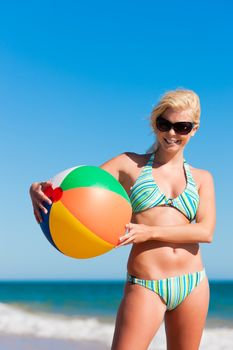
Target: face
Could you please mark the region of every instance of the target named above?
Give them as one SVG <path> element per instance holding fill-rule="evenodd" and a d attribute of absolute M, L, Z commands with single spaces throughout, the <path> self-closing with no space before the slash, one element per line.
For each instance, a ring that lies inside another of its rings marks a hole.
<path fill-rule="evenodd" d="M 168 131 L 160 131 L 155 125 L 155 130 L 157 137 L 157 139 L 161 147 L 166 150 L 169 151 L 179 150 L 179 148 L 184 148 L 187 143 L 188 143 L 190 139 L 196 132 L 199 126 L 195 125 L 194 126 L 190 132 L 186 135 L 182 135 L 178 133 L 172 128 Z M 163 113 L 162 117 L 172 123 L 181 122 L 192 122 L 192 120 L 187 110 L 186 111 L 182 111 L 176 112 L 170 109 L 168 109 Z"/>

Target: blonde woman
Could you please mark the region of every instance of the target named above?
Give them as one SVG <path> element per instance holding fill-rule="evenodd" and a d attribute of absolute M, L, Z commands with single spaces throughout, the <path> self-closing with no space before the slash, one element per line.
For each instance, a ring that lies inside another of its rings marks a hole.
<path fill-rule="evenodd" d="M 149 154 L 124 153 L 104 163 L 101 167 L 111 173 L 123 186 L 129 194 L 133 210 L 132 222 L 127 225 L 127 233 L 120 238 L 119 247 L 132 243 L 127 269 L 127 278 L 123 298 L 118 311 L 114 336 L 111 350 L 146 350 L 163 321 L 165 325 L 168 350 L 197 350 L 199 346 L 207 315 L 209 302 L 209 284 L 202 261 L 199 243 L 211 243 L 215 226 L 215 198 L 213 177 L 209 171 L 192 167 L 184 158 L 184 150 L 191 137 L 195 135 L 200 123 L 200 104 L 198 96 L 192 90 L 180 90 L 166 92 L 152 112 L 151 123 L 157 141 L 155 150 Z M 48 183 L 33 183 L 30 190 L 35 215 L 38 221 L 42 220 L 39 209 L 46 211 L 43 205 L 43 200 L 50 201 L 44 196 L 42 189 Z"/>

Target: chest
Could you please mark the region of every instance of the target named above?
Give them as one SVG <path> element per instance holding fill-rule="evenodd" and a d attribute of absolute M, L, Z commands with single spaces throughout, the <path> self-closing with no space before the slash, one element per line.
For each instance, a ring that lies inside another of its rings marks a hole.
<path fill-rule="evenodd" d="M 151 171 L 151 175 L 158 188 L 160 192 L 166 196 L 168 198 L 175 198 L 185 191 L 188 181 L 187 175 L 184 169 L 152 169 Z"/>

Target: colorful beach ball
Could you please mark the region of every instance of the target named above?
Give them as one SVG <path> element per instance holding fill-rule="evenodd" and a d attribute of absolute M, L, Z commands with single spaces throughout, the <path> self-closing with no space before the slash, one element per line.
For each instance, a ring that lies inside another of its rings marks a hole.
<path fill-rule="evenodd" d="M 121 185 L 111 174 L 99 167 L 83 165 L 66 170 L 58 174 L 51 180 L 52 186 L 47 187 L 44 192 L 52 201 L 52 206 L 46 203 L 45 206 L 48 210 L 48 214 L 41 213 L 43 221 L 40 225 L 43 232 L 52 245 L 65 255 L 76 258 L 88 258 L 97 256 L 105 253 L 115 247 L 119 242 L 119 237 L 125 233 L 125 225 L 130 222 L 132 211 L 130 201 L 127 193 Z"/>

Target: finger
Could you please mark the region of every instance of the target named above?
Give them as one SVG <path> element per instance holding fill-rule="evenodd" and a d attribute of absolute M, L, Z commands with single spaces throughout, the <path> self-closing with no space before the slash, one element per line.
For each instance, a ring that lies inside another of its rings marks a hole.
<path fill-rule="evenodd" d="M 133 227 L 133 224 L 131 223 L 129 223 L 125 225 L 125 228 L 129 230 Z"/>
<path fill-rule="evenodd" d="M 43 203 L 37 202 L 37 206 L 46 214 L 48 213 L 48 210 L 41 204 Z"/>
<path fill-rule="evenodd" d="M 40 195 L 41 199 L 41 200 L 45 201 L 49 204 L 51 205 L 52 203 L 51 199 L 50 199 L 52 195 L 53 192 L 52 185 L 51 183 L 45 182 L 46 183 L 41 183 L 41 188 L 37 193 Z"/>
<path fill-rule="evenodd" d="M 52 182 L 50 181 L 46 181 L 44 182 L 40 182 L 41 187 L 44 188 L 45 188 L 52 185 Z"/>
<path fill-rule="evenodd" d="M 132 233 L 129 233 L 121 237 L 119 237 L 119 243 L 124 243 L 129 240 L 135 237 L 134 236 Z"/>
<path fill-rule="evenodd" d="M 134 237 L 131 237 L 129 238 L 123 242 L 122 242 L 116 246 L 116 248 L 126 245 L 133 243 Z"/>
<path fill-rule="evenodd" d="M 37 203 L 37 204 L 43 202 L 45 202 L 51 205 L 52 205 L 52 201 L 49 197 L 45 195 L 43 191 L 39 191 L 41 192 L 37 192 L 35 195 L 35 197 L 34 197 Z"/>
<path fill-rule="evenodd" d="M 122 236 L 119 237 L 119 241 L 122 241 L 129 238 L 130 236 L 129 232 L 130 231 L 126 230 L 126 233 Z"/>
<path fill-rule="evenodd" d="M 136 230 L 135 232 L 135 229 L 131 229 L 130 232 L 128 229 L 125 234 L 125 235 L 119 237 L 120 241 L 122 239 L 123 240 L 128 238 L 135 234 Z"/>
<path fill-rule="evenodd" d="M 40 194 L 40 200 L 44 201 L 49 204 L 52 205 L 52 202 L 50 198 L 46 196 L 42 191 Z"/>
<path fill-rule="evenodd" d="M 34 209 L 33 212 L 36 220 L 38 224 L 42 222 L 43 221 L 41 216 L 38 210 Z"/>
<path fill-rule="evenodd" d="M 39 202 L 43 202 L 43 201 L 51 205 L 52 205 L 52 202 L 50 198 L 47 195 L 46 196 L 42 190 L 38 190 L 38 188 L 36 191 L 32 192 L 30 192 L 31 197 L 32 201 L 32 202 L 36 202 L 37 205 Z"/>

